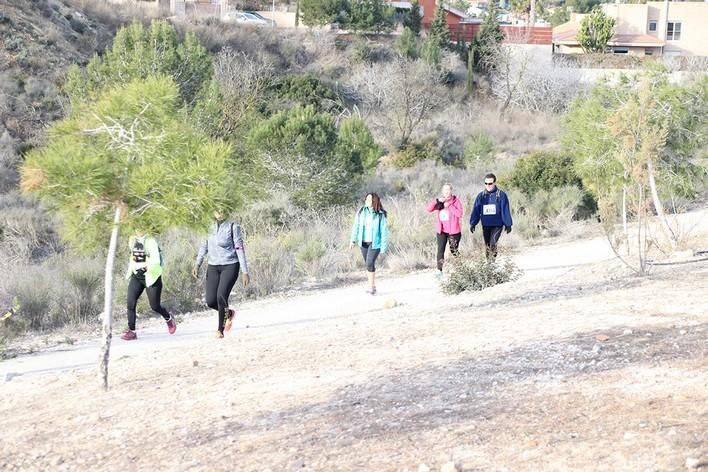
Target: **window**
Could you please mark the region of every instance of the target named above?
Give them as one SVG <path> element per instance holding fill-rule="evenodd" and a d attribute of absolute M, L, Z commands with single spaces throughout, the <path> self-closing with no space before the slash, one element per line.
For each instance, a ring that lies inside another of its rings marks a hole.
<path fill-rule="evenodd" d="M 645 54 L 646 56 L 650 56 L 653 55 L 653 50 L 651 49 L 645 49 Z"/>
<path fill-rule="evenodd" d="M 613 48 L 613 53 L 618 54 L 628 54 L 629 52 L 628 48 L 620 48 L 617 47 Z"/>
<path fill-rule="evenodd" d="M 681 34 L 681 22 L 667 22 L 667 29 L 666 40 L 680 40 Z"/>
<path fill-rule="evenodd" d="M 653 20 L 649 21 L 648 31 L 651 32 L 656 32 L 657 30 L 657 22 L 656 20 Z"/>

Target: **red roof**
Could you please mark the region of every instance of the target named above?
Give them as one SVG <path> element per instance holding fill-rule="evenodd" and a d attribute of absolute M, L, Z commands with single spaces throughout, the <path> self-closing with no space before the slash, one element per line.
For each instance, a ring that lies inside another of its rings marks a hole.
<path fill-rule="evenodd" d="M 443 8 L 448 12 L 463 19 L 467 17 L 468 15 L 460 10 L 459 10 L 455 8 L 444 5 L 443 4 Z"/>

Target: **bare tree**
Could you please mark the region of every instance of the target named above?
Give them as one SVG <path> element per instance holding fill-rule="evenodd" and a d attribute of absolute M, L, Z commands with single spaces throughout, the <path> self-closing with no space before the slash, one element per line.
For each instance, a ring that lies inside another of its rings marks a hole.
<path fill-rule="evenodd" d="M 518 45 L 506 43 L 499 45 L 494 51 L 489 51 L 482 56 L 487 63 L 485 68 L 491 71 L 490 77 L 492 94 L 500 101 L 499 112 L 504 114 L 521 89 L 521 85 L 526 77 L 527 71 L 529 66 L 530 58 L 527 50 Z"/>
<path fill-rule="evenodd" d="M 501 45 L 498 49 L 483 56 L 486 61 L 490 61 L 490 82 L 492 95 L 500 101 L 499 109 L 502 114 L 511 106 L 529 111 L 549 111 L 555 113 L 563 113 L 575 97 L 588 91 L 588 85 L 582 81 L 582 72 L 567 60 L 549 61 L 534 55 L 533 46 L 509 43 Z"/>
<path fill-rule="evenodd" d="M 392 146 L 399 148 L 407 144 L 420 126 L 440 104 L 444 94 L 443 79 L 443 72 L 419 60 L 413 61 L 400 58 L 390 63 L 367 65 L 355 73 L 351 80 L 349 94 L 359 105 L 368 121 L 373 121 L 378 134 L 388 139 Z"/>
<path fill-rule="evenodd" d="M 270 84 L 274 75 L 274 67 L 270 59 L 262 55 L 252 56 L 227 48 L 218 54 L 214 62 L 214 78 L 224 101 L 220 126 L 224 132 L 231 132 L 238 128 L 249 114 L 256 109 L 265 95 L 266 89 Z"/>

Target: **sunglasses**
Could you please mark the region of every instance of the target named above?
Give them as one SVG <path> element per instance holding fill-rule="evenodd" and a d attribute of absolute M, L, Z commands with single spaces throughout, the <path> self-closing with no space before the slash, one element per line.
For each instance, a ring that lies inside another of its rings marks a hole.
<path fill-rule="evenodd" d="M 494 182 L 484 182 L 484 184 L 488 186 L 490 185 L 494 185 L 496 183 Z"/>

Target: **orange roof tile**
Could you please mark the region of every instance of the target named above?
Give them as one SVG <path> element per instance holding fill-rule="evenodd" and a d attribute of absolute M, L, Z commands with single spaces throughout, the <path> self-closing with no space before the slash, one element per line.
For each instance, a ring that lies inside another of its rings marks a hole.
<path fill-rule="evenodd" d="M 664 46 L 665 42 L 653 36 L 645 34 L 615 34 L 607 44 L 611 46 L 640 46 L 659 47 Z M 568 22 L 553 28 L 553 43 L 558 44 L 575 45 L 579 44 L 577 40 L 577 36 L 579 27 L 578 23 Z"/>

